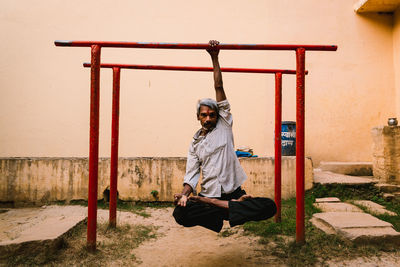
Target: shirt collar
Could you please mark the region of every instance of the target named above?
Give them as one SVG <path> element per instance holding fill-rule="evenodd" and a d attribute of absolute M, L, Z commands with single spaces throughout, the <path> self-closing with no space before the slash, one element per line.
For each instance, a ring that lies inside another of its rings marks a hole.
<path fill-rule="evenodd" d="M 196 144 L 204 138 L 204 136 L 200 136 L 202 129 L 199 129 L 195 134 L 193 137 L 193 144 Z"/>
<path fill-rule="evenodd" d="M 217 127 L 214 127 L 213 129 L 204 136 L 202 136 L 200 135 L 202 131 L 201 127 L 198 131 L 197 131 L 193 137 L 193 144 L 196 144 L 202 140 L 207 136 L 213 132 Z"/>

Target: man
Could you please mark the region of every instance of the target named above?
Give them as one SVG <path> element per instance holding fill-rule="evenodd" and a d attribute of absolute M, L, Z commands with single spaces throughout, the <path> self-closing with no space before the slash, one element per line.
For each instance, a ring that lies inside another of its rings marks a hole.
<path fill-rule="evenodd" d="M 253 198 L 240 188 L 247 177 L 235 154 L 232 127 L 233 120 L 230 111 L 230 105 L 225 95 L 218 56 L 219 52 L 219 41 L 211 40 L 207 51 L 211 56 L 214 74 L 214 84 L 216 95 L 216 101 L 212 99 L 201 99 L 197 106 L 197 118 L 200 122 L 202 128 L 195 133 L 189 150 L 184 181 L 184 187 L 182 193 L 174 195 L 174 202 L 176 206 L 173 215 L 178 223 L 186 227 L 200 225 L 216 232 L 220 231 L 223 225 L 223 220 L 229 220 L 231 227 L 252 220 L 262 220 L 272 217 L 276 212 L 276 204 L 269 198 Z M 202 170 L 203 177 L 199 196 L 190 196 L 195 190 Z"/>

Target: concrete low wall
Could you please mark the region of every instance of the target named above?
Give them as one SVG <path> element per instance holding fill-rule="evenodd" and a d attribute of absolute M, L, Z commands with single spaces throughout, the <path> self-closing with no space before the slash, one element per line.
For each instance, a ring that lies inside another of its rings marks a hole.
<path fill-rule="evenodd" d="M 87 199 L 88 185 L 88 158 L 0 158 L 0 202 L 16 202 L 45 203 L 51 201 L 65 201 Z M 186 158 L 179 158 L 170 157 L 166 158 L 119 158 L 118 190 L 120 199 L 132 201 L 152 201 L 156 200 L 163 201 L 172 201 L 173 194 L 181 191 L 183 177 L 185 173 Z M 243 186 L 248 193 L 257 196 L 274 197 L 274 158 L 241 158 L 240 162 L 248 176 Z M 282 197 L 287 198 L 295 196 L 296 179 L 295 174 L 295 157 L 282 157 Z M 103 192 L 109 186 L 110 163 L 109 158 L 99 159 L 98 199 L 103 198 Z M 311 159 L 307 158 L 305 162 L 306 181 L 305 185 L 307 190 L 312 187 L 313 176 Z M 152 190 L 157 190 L 159 194 L 157 199 L 151 195 Z"/>
<path fill-rule="evenodd" d="M 400 184 L 400 126 L 379 126 L 373 128 L 371 132 L 373 141 L 373 173 L 374 177 L 378 179 L 383 183 Z"/>

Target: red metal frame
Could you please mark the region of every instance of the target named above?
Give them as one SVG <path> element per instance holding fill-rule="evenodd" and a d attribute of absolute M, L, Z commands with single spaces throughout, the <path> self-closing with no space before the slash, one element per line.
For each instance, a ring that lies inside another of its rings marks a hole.
<path fill-rule="evenodd" d="M 83 41 L 55 41 L 55 46 L 91 47 L 92 51 L 91 74 L 91 103 L 90 136 L 89 171 L 88 223 L 87 245 L 90 250 L 95 250 L 96 246 L 97 194 L 98 170 L 98 149 L 99 95 L 100 53 L 101 47 L 128 48 L 147 48 L 170 49 L 209 49 L 209 44 L 171 43 L 126 42 Z M 296 56 L 296 124 L 296 194 L 296 241 L 299 243 L 305 243 L 304 214 L 304 122 L 305 109 L 304 105 L 305 55 L 305 50 L 316 51 L 336 51 L 338 46 L 332 45 L 280 45 L 258 44 L 219 44 L 218 49 L 223 50 L 296 50 Z"/>
<path fill-rule="evenodd" d="M 117 196 L 117 187 L 118 165 L 118 154 L 119 132 L 119 122 L 120 88 L 120 67 L 113 67 L 113 89 L 112 112 L 112 138 L 111 142 L 110 183 L 110 188 L 109 211 L 109 223 L 110 227 L 116 227 L 116 218 Z"/>
<path fill-rule="evenodd" d="M 93 45 L 98 45 L 102 47 L 125 48 L 142 48 L 165 49 L 209 49 L 210 47 L 208 43 L 168 43 L 146 42 L 137 42 L 105 41 L 83 41 L 61 40 L 56 40 L 55 43 L 56 46 L 84 47 L 89 47 Z M 267 44 L 226 44 L 222 43 L 218 45 L 218 49 L 223 50 L 295 50 L 299 48 L 303 48 L 307 50 L 320 51 L 337 51 L 337 45 L 301 45 L 281 44 L 277 45 Z"/>
<path fill-rule="evenodd" d="M 305 185 L 305 170 L 304 166 L 305 160 L 305 99 L 305 48 L 300 48 L 296 50 L 296 72 L 297 70 L 296 78 L 296 243 L 305 243 L 305 221 L 304 223 L 305 215 L 304 201 Z"/>
<path fill-rule="evenodd" d="M 275 150 L 275 191 L 274 189 L 275 195 L 275 201 L 277 208 L 277 212 L 275 216 L 275 222 L 281 222 L 281 136 L 282 114 L 282 74 L 283 73 L 279 72 L 275 74 Z"/>
<path fill-rule="evenodd" d="M 109 68 L 132 69 L 155 70 L 185 71 L 197 71 L 212 72 L 214 68 L 210 67 L 204 67 L 182 66 L 177 66 L 155 65 L 148 65 L 126 64 L 106 63 L 102 63 L 100 68 Z M 273 74 L 277 73 L 288 74 L 296 74 L 296 70 L 278 69 L 270 69 L 248 68 L 221 68 L 221 72 L 228 72 L 251 73 L 266 73 Z M 91 67 L 91 63 L 83 63 L 83 67 Z M 308 74 L 308 71 L 305 72 Z"/>
<path fill-rule="evenodd" d="M 140 65 L 126 64 L 102 63 L 101 68 L 113 68 L 113 101 L 112 132 L 111 164 L 110 187 L 110 215 L 109 223 L 110 227 L 116 227 L 117 178 L 118 160 L 118 126 L 119 118 L 118 114 L 119 110 L 120 68 L 129 69 L 161 70 L 184 71 L 213 71 L 213 68 L 209 67 L 174 66 L 156 65 Z M 277 208 L 277 212 L 275 216 L 275 221 L 280 223 L 281 219 L 281 130 L 282 96 L 282 74 L 296 74 L 296 70 L 270 69 L 233 68 L 221 68 L 221 71 L 230 72 L 238 72 L 275 74 L 275 164 L 275 201 Z M 84 63 L 83 67 L 91 67 L 91 63 Z M 304 72 L 308 75 L 308 70 Z"/>
<path fill-rule="evenodd" d="M 101 48 L 97 45 L 93 45 L 91 48 L 91 90 L 90 113 L 90 140 L 89 163 L 89 178 L 88 201 L 88 213 L 87 236 L 87 245 L 89 250 L 94 251 L 96 248 L 96 235 L 97 213 L 97 200 L 98 178 L 98 155 L 99 133 L 99 114 L 100 92 L 100 64 Z"/>

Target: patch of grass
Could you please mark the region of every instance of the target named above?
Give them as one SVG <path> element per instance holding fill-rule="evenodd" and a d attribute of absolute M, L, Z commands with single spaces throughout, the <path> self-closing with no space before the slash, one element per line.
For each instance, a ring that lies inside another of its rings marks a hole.
<path fill-rule="evenodd" d="M 284 235 L 291 236 L 295 234 L 296 230 L 296 198 L 290 198 L 292 199 L 282 201 L 281 209 L 282 223 L 275 223 L 272 219 L 264 221 L 256 222 L 249 222 L 244 225 L 244 230 L 255 234 L 264 237 L 270 237 L 276 235 Z M 310 218 L 313 214 L 320 211 L 320 210 L 313 206 L 315 199 L 312 194 L 306 194 L 305 201 L 305 206 L 306 216 Z"/>
<path fill-rule="evenodd" d="M 56 266 L 77 266 L 99 266 L 122 265 L 131 266 L 139 262 L 133 252 L 133 249 L 137 248 L 141 243 L 149 239 L 156 238 L 156 227 L 151 226 L 139 225 L 122 224 L 115 228 L 109 228 L 107 223 L 98 225 L 97 250 L 93 254 L 86 249 L 86 227 L 83 227 L 71 235 L 67 240 L 64 249 L 59 252 L 56 259 L 49 262 L 49 265 Z"/>
<path fill-rule="evenodd" d="M 130 202 L 118 201 L 117 205 L 117 209 L 120 211 L 126 211 L 131 212 L 138 215 L 143 217 L 146 218 L 150 217 L 151 215 L 145 211 L 145 206 L 141 205 L 136 205 L 136 203 L 134 202 Z M 109 202 L 105 202 L 104 200 L 100 200 L 99 202 L 98 200 L 98 208 L 103 209 L 109 209 Z"/>
<path fill-rule="evenodd" d="M 224 237 L 228 237 L 237 233 L 237 231 L 236 231 L 231 228 L 227 228 L 225 229 L 218 234 L 219 236 Z"/>
<path fill-rule="evenodd" d="M 118 200 L 117 203 L 117 210 L 120 211 L 128 211 L 144 217 L 146 218 L 151 216 L 147 213 L 143 210 L 146 209 L 142 206 L 137 206 L 136 207 L 135 202 L 127 202 Z M 99 209 L 104 209 L 108 210 L 109 208 L 109 202 L 104 201 L 104 199 L 98 200 L 97 207 Z M 87 207 L 88 206 L 88 202 L 84 200 L 72 200 L 74 201 L 70 201 L 69 205 L 78 205 Z"/>
<path fill-rule="evenodd" d="M 57 246 L 44 248 L 42 244 L 35 243 L 23 250 L 10 257 L 6 257 L 6 262 L 0 261 L 1 266 L 30 266 L 44 265 L 49 266 L 99 266 L 122 265 L 131 266 L 138 262 L 132 250 L 146 240 L 156 238 L 156 227 L 144 225 L 138 225 L 122 224 L 115 228 L 109 228 L 107 223 L 97 225 L 97 250 L 93 253 L 89 252 L 86 247 L 86 224 L 83 223 L 69 231 L 66 236 L 58 242 Z"/>
<path fill-rule="evenodd" d="M 175 207 L 172 202 L 165 202 L 157 201 L 154 201 L 150 202 L 135 202 L 136 205 L 140 205 L 145 207 L 149 207 L 159 209 L 173 207 Z"/>
<path fill-rule="evenodd" d="M 102 235 L 101 242 L 100 240 L 98 249 L 100 250 L 115 251 L 117 257 L 124 257 L 132 248 L 137 247 L 137 245 L 148 239 L 157 237 L 153 231 L 155 227 L 151 227 L 142 225 L 137 225 L 133 226 L 129 224 L 124 224 L 120 225 L 116 228 L 111 228 L 106 224 L 102 224 L 99 228 L 99 235 Z"/>
<path fill-rule="evenodd" d="M 380 191 L 372 184 L 358 185 L 350 186 L 352 185 L 336 184 L 330 184 L 324 185 L 318 184 L 314 184 L 314 185 L 310 192 L 315 198 L 330 197 L 337 197 L 342 201 L 351 200 L 349 199 L 356 200 L 368 200 L 378 196 L 380 196 Z"/>
<path fill-rule="evenodd" d="M 260 236 L 260 243 L 266 245 L 265 252 L 278 257 L 282 262 L 291 266 L 304 266 L 325 265 L 328 260 L 335 259 L 350 259 L 356 257 L 369 257 L 373 255 L 379 256 L 380 253 L 388 249 L 382 245 L 356 245 L 342 240 L 335 235 L 328 235 L 313 226 L 309 221 L 314 213 L 321 211 L 313 206 L 316 197 L 322 197 L 335 196 L 341 199 L 346 199 L 357 192 L 361 192 L 363 196 L 370 195 L 370 193 L 363 191 L 368 189 L 357 190 L 350 188 L 348 193 L 346 188 L 341 187 L 337 188 L 331 188 L 327 190 L 321 187 L 306 192 L 305 199 L 305 228 L 306 244 L 297 244 L 294 238 L 296 231 L 296 202 L 295 198 L 282 201 L 282 223 L 275 223 L 273 219 L 257 222 L 248 222 L 244 226 L 245 233 Z M 398 248 L 393 248 L 394 251 L 400 251 Z M 388 216 L 393 218 L 399 216 Z"/>

